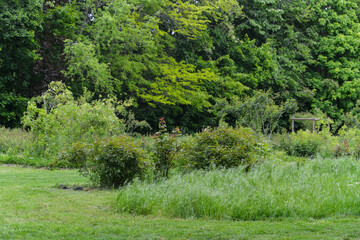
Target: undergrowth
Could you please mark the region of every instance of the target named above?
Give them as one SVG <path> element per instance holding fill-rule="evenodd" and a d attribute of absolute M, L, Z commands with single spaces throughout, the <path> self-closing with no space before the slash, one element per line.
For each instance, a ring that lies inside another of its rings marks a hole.
<path fill-rule="evenodd" d="M 243 167 L 228 170 L 196 171 L 183 175 L 177 174 L 166 180 L 156 183 L 148 183 L 137 181 L 120 190 L 117 203 L 118 211 L 144 215 L 149 214 L 160 215 L 169 217 L 184 218 L 226 219 L 237 220 L 256 220 L 293 217 L 298 218 L 306 217 L 319 218 L 348 215 L 360 216 L 360 163 L 349 158 L 331 159 L 322 159 L 318 158 L 304 163 L 290 163 L 277 160 L 269 161 L 255 167 L 247 173 Z"/>

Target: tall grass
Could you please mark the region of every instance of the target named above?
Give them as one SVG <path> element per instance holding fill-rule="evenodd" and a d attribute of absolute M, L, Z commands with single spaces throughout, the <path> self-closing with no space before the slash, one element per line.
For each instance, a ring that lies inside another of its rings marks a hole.
<path fill-rule="evenodd" d="M 34 166 L 38 167 L 49 166 L 53 160 L 52 159 L 43 157 L 39 152 L 43 151 L 43 149 L 39 149 L 38 144 L 30 132 L 17 128 L 13 129 L 9 129 L 4 127 L 0 127 L 0 163 L 15 164 Z"/>
<path fill-rule="evenodd" d="M 0 127 L 0 153 L 15 154 L 19 154 L 24 152 L 27 147 L 30 136 L 27 132 L 21 129 L 9 129 L 4 127 Z"/>
<path fill-rule="evenodd" d="M 360 216 L 360 162 L 347 158 L 341 159 L 315 159 L 302 164 L 288 163 L 280 161 L 271 161 L 255 167 L 249 172 L 245 172 L 243 168 L 228 170 L 216 170 L 208 172 L 193 172 L 186 175 L 176 175 L 169 179 L 158 183 L 146 183 L 138 181 L 120 190 L 117 203 L 118 210 L 136 214 L 153 214 L 171 217 L 190 218 L 225 219 L 242 220 L 254 220 L 284 217 L 306 217 L 319 218 L 340 215 L 347 215 Z"/>

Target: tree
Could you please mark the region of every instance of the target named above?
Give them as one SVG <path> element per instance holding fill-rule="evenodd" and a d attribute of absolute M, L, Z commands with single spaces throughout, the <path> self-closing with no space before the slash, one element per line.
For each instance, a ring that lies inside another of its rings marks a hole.
<path fill-rule="evenodd" d="M 131 98 L 135 99 L 137 106 L 143 108 L 147 105 L 159 107 L 164 106 L 190 106 L 197 111 L 210 106 L 209 99 L 210 97 L 204 86 L 219 77 L 211 68 L 198 68 L 192 64 L 177 60 L 167 54 L 167 49 L 172 48 L 174 40 L 173 34 L 193 39 L 205 29 L 207 20 L 202 14 L 215 7 L 207 6 L 199 6 L 179 1 L 175 3 L 168 1 L 152 1 L 155 5 L 148 3 L 139 3 L 135 1 L 119 1 L 106 2 L 99 7 L 91 9 L 92 19 L 84 24 L 80 33 L 65 42 L 65 52 L 67 64 L 66 76 L 72 80 L 72 85 L 75 95 L 80 95 L 84 86 L 95 93 L 97 97 L 113 95 L 123 100 Z M 164 19 L 168 19 L 172 24 L 165 30 L 163 25 Z M 174 6 L 178 6 L 180 12 L 179 14 Z"/>
<path fill-rule="evenodd" d="M 223 115 L 228 114 L 234 115 L 240 125 L 244 125 L 254 130 L 260 140 L 262 135 L 267 136 L 270 141 L 270 139 L 272 134 L 278 125 L 278 123 L 283 114 L 287 112 L 295 112 L 297 108 L 296 103 L 293 99 L 290 99 L 280 105 L 276 105 L 272 97 L 271 96 L 271 92 L 256 91 L 253 97 L 249 97 L 242 102 L 236 102 L 228 105 L 219 112 Z"/>
<path fill-rule="evenodd" d="M 42 0 L 23 0 L 25 1 L 12 0 L 6 1 L 2 0 L 0 3 L 0 57 L 1 61 L 0 68 L 0 99 L 1 113 L 0 124 L 14 127 L 18 124 L 22 111 L 26 105 L 26 101 L 24 97 L 30 96 L 34 80 L 36 77 L 32 70 L 35 63 L 39 58 L 37 53 L 38 45 L 36 39 L 36 33 L 41 27 L 41 19 Z"/>

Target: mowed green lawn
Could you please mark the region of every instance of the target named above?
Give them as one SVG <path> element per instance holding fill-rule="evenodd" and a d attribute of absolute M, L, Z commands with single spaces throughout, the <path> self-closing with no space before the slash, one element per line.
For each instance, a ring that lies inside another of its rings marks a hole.
<path fill-rule="evenodd" d="M 354 218 L 322 219 L 318 220 L 310 219 L 299 220 L 295 219 L 260 221 L 230 221 L 200 220 L 169 219 L 157 216 L 148 217 L 136 216 L 118 213 L 115 208 L 117 191 L 84 189 L 84 191 L 64 190 L 56 187 L 60 184 L 71 186 L 86 186 L 90 183 L 75 171 L 63 170 L 51 171 L 47 170 L 12 166 L 0 166 L 0 239 L 360 239 L 360 219 Z"/>

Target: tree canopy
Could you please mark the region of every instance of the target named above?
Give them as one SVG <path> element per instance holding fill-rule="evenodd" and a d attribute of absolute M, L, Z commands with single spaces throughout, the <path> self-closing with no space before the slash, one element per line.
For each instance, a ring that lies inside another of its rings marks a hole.
<path fill-rule="evenodd" d="M 222 101 L 233 103 L 244 102 L 259 91 L 272 92 L 275 103 L 279 105 L 287 101 L 296 101 L 300 112 L 321 111 L 340 125 L 345 122 L 347 117 L 356 113 L 358 97 L 360 93 L 360 14 L 359 10 L 360 0 L 295 0 L 203 0 L 199 1 L 187 0 L 54 0 L 0 0 L 0 124 L 12 127 L 17 126 L 29 99 L 43 94 L 51 81 L 62 81 L 70 88 L 75 98 L 82 96 L 85 88 L 94 94 L 94 98 L 99 100 L 109 97 L 124 101 L 133 99 L 132 111 L 139 120 L 145 120 L 155 127 L 160 117 L 165 117 L 169 126 L 180 126 L 189 131 L 196 131 L 206 126 L 217 125 L 220 118 L 215 106 Z"/>

